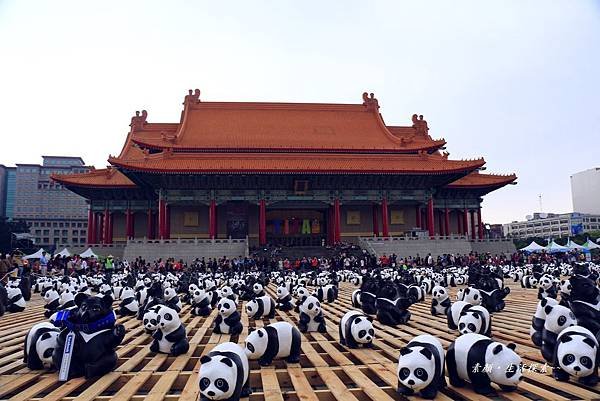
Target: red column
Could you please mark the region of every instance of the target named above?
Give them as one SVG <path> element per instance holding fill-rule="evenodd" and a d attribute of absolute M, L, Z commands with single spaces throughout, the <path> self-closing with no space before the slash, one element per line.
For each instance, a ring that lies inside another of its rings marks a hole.
<path fill-rule="evenodd" d="M 153 225 L 154 221 L 152 209 L 150 207 L 147 212 L 147 230 L 146 235 L 147 239 L 154 239 L 153 234 Z"/>
<path fill-rule="evenodd" d="M 113 229 L 114 213 L 109 212 L 108 223 L 108 233 L 107 237 L 108 239 L 108 243 L 111 244 L 113 243 Z"/>
<path fill-rule="evenodd" d="M 259 245 L 265 245 L 266 243 L 266 204 L 264 199 L 259 200 Z"/>
<path fill-rule="evenodd" d="M 373 217 L 373 232 L 374 236 L 379 236 L 379 232 L 378 215 L 378 208 L 376 204 L 374 204 L 372 209 Z"/>
<path fill-rule="evenodd" d="M 480 206 L 477 210 L 478 229 L 478 237 L 480 240 L 484 238 L 483 231 L 483 225 L 481 217 L 481 208 Z"/>
<path fill-rule="evenodd" d="M 341 223 L 340 204 L 339 199 L 336 198 L 334 202 L 334 243 L 338 244 L 341 240 L 341 229 L 340 225 Z"/>
<path fill-rule="evenodd" d="M 385 237 L 389 237 L 388 216 L 388 208 L 387 199 L 383 198 L 381 206 L 382 210 L 382 236 Z"/>
<path fill-rule="evenodd" d="M 88 212 L 87 233 L 87 244 L 89 244 L 93 243 L 93 239 L 94 221 L 94 216 L 90 205 Z"/>
<path fill-rule="evenodd" d="M 444 221 L 445 231 L 445 235 L 448 236 L 450 235 L 450 212 L 448 208 L 445 208 L 444 213 Z"/>
<path fill-rule="evenodd" d="M 130 208 L 129 207 L 126 211 L 126 235 L 127 239 L 130 239 L 134 237 L 134 225 L 133 227 L 134 221 L 134 217 Z"/>
<path fill-rule="evenodd" d="M 103 214 L 100 213 L 96 215 L 97 225 L 96 223 L 97 229 L 97 235 L 96 240 L 95 242 L 99 244 L 104 242 L 104 221 Z"/>
<path fill-rule="evenodd" d="M 435 235 L 434 226 L 434 209 L 433 198 L 430 198 L 427 205 L 427 217 L 428 233 L 431 238 Z"/>
<path fill-rule="evenodd" d="M 170 205 L 165 203 L 165 239 L 170 239 Z"/>
<path fill-rule="evenodd" d="M 216 201 L 214 201 L 213 210 L 213 230 L 214 238 L 217 238 L 218 236 L 218 219 L 217 206 Z"/>
<path fill-rule="evenodd" d="M 470 211 L 471 227 L 471 239 L 473 239 L 473 241 L 476 237 L 475 226 L 475 214 L 473 210 Z"/>
<path fill-rule="evenodd" d="M 209 229 L 209 238 L 214 239 L 215 237 L 215 208 L 214 210 L 215 201 L 211 199 L 209 206 L 208 217 L 209 217 L 208 221 Z"/>
<path fill-rule="evenodd" d="M 415 211 L 416 209 L 416 227 L 421 228 L 422 228 L 421 213 L 421 208 L 420 206 L 416 206 Z"/>
<path fill-rule="evenodd" d="M 107 208 L 104 210 L 103 221 L 103 228 L 102 243 L 107 244 L 109 240 L 109 230 L 110 222 L 109 224 L 110 215 L 109 211 Z"/>
<path fill-rule="evenodd" d="M 469 233 L 468 226 L 468 210 L 465 208 L 464 207 L 463 214 L 463 234 L 468 238 Z"/>
<path fill-rule="evenodd" d="M 159 197 L 158 208 L 158 238 L 163 240 L 166 236 L 166 205 L 165 200 L 161 197 Z"/>

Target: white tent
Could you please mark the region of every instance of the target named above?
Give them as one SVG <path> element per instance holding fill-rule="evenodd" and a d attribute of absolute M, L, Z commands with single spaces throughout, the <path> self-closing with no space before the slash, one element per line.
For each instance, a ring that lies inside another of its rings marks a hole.
<path fill-rule="evenodd" d="M 41 258 L 43 252 L 45 252 L 46 251 L 42 248 L 41 247 L 38 251 L 32 254 L 24 256 L 22 259 L 37 259 Z"/>
<path fill-rule="evenodd" d="M 65 257 L 71 256 L 71 254 L 66 247 L 63 250 L 56 254 L 62 256 L 67 256 Z"/>
<path fill-rule="evenodd" d="M 534 241 L 532 241 L 529 245 L 525 247 L 520 249 L 521 251 L 528 252 L 541 252 L 541 251 L 546 249 L 545 247 L 541 246 Z"/>
<path fill-rule="evenodd" d="M 568 247 L 562 246 L 558 244 L 553 240 L 547 245 L 546 250 L 548 251 L 547 252 L 551 253 L 564 252 L 568 252 L 570 249 Z"/>
<path fill-rule="evenodd" d="M 98 255 L 93 252 L 91 248 L 89 248 L 79 255 L 83 258 L 93 258 L 97 259 L 98 257 Z"/>
<path fill-rule="evenodd" d="M 600 245 L 597 244 L 592 240 L 588 238 L 586 242 L 586 243 L 583 244 L 584 247 L 590 250 L 593 249 L 599 249 L 600 247 Z"/>
<path fill-rule="evenodd" d="M 569 239 L 566 245 L 566 247 L 572 250 L 574 249 L 581 250 L 586 250 L 588 249 L 584 246 L 580 245 Z"/>

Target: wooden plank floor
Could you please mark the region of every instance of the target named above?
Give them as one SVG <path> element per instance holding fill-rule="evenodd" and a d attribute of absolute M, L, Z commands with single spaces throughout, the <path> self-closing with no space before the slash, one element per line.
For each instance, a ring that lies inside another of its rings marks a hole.
<path fill-rule="evenodd" d="M 243 311 L 244 332 L 238 338 L 225 335 L 214 334 L 211 327 L 216 311 L 206 319 L 190 315 L 189 306 L 184 307 L 180 317 L 186 326 L 190 345 L 189 354 L 175 357 L 149 352 L 150 335 L 145 334 L 135 318 L 120 318 L 119 322 L 125 325 L 127 333 L 122 344 L 118 349 L 118 366 L 114 372 L 94 380 L 74 379 L 64 384 L 58 384 L 56 372 L 29 371 L 22 362 L 22 347 L 25 334 L 34 323 L 43 320 L 43 300 L 35 293 L 25 312 L 6 315 L 0 318 L 0 400 L 152 400 L 186 401 L 198 399 L 197 374 L 201 355 L 211 350 L 216 344 L 231 340 L 241 344 L 250 326 L 259 327 L 281 319 L 297 323 L 297 315 L 293 312 L 278 312 L 274 320 L 250 321 Z M 445 348 L 457 335 L 447 330 L 445 318 L 430 316 L 429 301 L 411 307 L 412 317 L 409 324 L 395 328 L 383 326 L 375 321 L 376 337 L 373 349 L 349 350 L 339 344 L 337 324 L 342 315 L 351 309 L 350 296 L 355 287 L 342 282 L 339 301 L 324 306 L 327 323 L 327 333 L 310 333 L 303 335 L 301 361 L 297 364 L 287 364 L 281 360 L 266 368 L 260 368 L 255 361 L 251 362 L 250 380 L 253 391 L 249 401 L 275 400 L 332 401 L 404 400 L 396 392 L 396 366 L 400 348 L 418 334 L 429 333 L 439 337 Z M 529 339 L 529 326 L 536 304 L 536 290 L 524 290 L 511 284 L 512 291 L 508 298 L 506 310 L 493 316 L 493 337 L 499 341 L 516 343 L 518 352 L 527 365 L 544 363 L 539 350 L 533 347 Z M 510 400 L 600 400 L 600 385 L 593 388 L 585 387 L 573 382 L 566 383 L 554 381 L 549 368 L 546 374 L 525 372 L 525 378 L 516 392 L 499 394 L 493 399 Z M 449 387 L 437 396 L 443 400 L 488 400 L 469 389 Z"/>

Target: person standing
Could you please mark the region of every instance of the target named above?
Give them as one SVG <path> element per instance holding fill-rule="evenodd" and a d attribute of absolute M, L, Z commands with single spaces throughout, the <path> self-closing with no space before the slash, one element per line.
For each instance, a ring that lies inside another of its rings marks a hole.
<path fill-rule="evenodd" d="M 42 276 L 46 276 L 47 274 L 48 263 L 48 259 L 46 255 L 46 252 L 44 251 L 41 256 L 39 260 L 40 266 L 40 273 Z"/>

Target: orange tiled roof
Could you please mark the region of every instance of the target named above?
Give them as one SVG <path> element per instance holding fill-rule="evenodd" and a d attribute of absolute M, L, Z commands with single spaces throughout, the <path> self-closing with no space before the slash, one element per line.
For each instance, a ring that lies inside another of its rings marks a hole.
<path fill-rule="evenodd" d="M 347 155 L 324 153 L 233 153 L 229 154 L 215 153 L 184 153 L 162 152 L 155 154 L 146 154 L 144 158 L 134 159 L 124 159 L 113 157 L 109 158 L 109 162 L 115 166 L 138 171 L 173 173 L 245 173 L 283 173 L 296 172 L 319 173 L 382 173 L 405 174 L 445 174 L 455 172 L 468 172 L 485 165 L 484 159 L 468 160 L 449 160 L 438 154 L 405 155 L 401 154 L 359 154 Z"/>
<path fill-rule="evenodd" d="M 181 122 L 175 132 L 164 132 L 160 135 L 149 135 L 142 131 L 133 130 L 132 141 L 143 147 L 154 149 L 172 148 L 176 151 L 235 151 L 239 150 L 254 151 L 266 151 L 306 152 L 315 151 L 332 152 L 357 151 L 404 152 L 425 149 L 437 149 L 445 144 L 444 140 L 432 140 L 427 134 L 412 127 L 386 127 L 379 113 L 376 99 L 367 97 L 363 104 L 271 103 L 233 102 L 201 102 L 198 97 L 192 99 L 186 96 Z"/>
<path fill-rule="evenodd" d="M 136 188 L 136 185 L 123 174 L 119 171 L 113 168 L 103 169 L 93 170 L 87 173 L 73 174 L 67 174 L 61 175 L 55 174 L 51 175 L 51 179 L 65 185 L 84 187 L 107 188 L 113 187 L 124 188 Z"/>
<path fill-rule="evenodd" d="M 514 174 L 507 175 L 489 174 L 482 174 L 477 171 L 475 171 L 455 181 L 447 186 L 449 188 L 472 188 L 495 187 L 500 187 L 514 182 L 518 177 Z"/>

